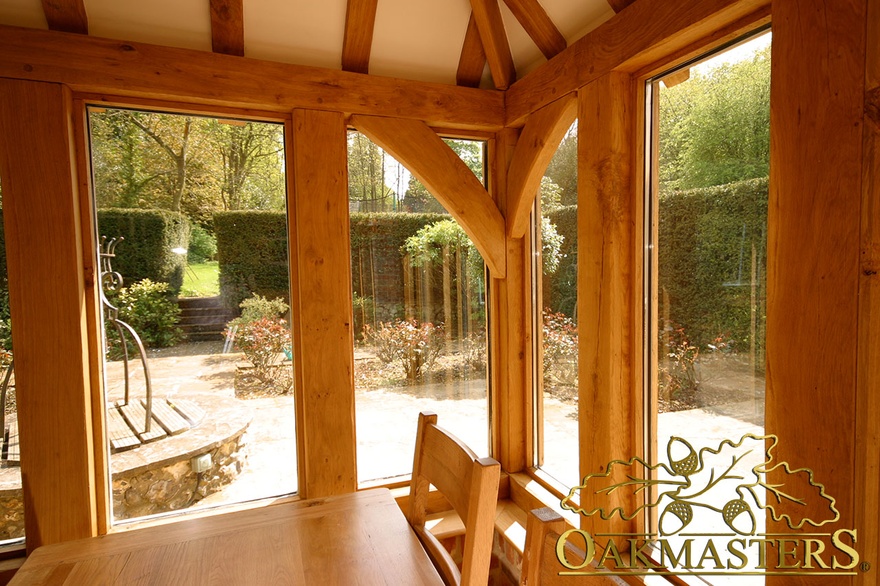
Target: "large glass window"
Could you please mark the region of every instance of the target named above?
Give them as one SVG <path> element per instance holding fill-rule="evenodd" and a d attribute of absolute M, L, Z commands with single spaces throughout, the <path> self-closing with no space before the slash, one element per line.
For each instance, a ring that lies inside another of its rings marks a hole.
<path fill-rule="evenodd" d="M 5 545 L 20 541 L 24 538 L 24 502 L 21 475 L 17 410 L 15 398 L 15 384 L 11 327 L 11 313 L 9 305 L 9 286 L 7 269 L 2 207 L 2 186 L 0 186 L 0 272 L 0 332 L 0 409 L 0 465 L 0 510 L 4 522 L 0 528 L 0 545 Z"/>
<path fill-rule="evenodd" d="M 418 412 L 425 410 L 437 412 L 440 424 L 458 436 L 480 455 L 489 454 L 485 269 L 482 258 L 459 224 L 410 172 L 361 133 L 351 132 L 348 137 L 350 213 L 355 336 L 355 380 L 359 482 L 399 477 L 411 472 Z M 448 144 L 482 181 L 484 174 L 484 142 L 468 140 L 446 140 Z"/>
<path fill-rule="evenodd" d="M 95 207 L 101 274 L 104 357 L 103 371 L 112 483 L 112 513 L 115 521 L 293 493 L 297 487 L 293 392 L 283 125 L 279 124 L 95 107 L 88 108 Z"/>
<path fill-rule="evenodd" d="M 539 381 L 537 465 L 566 488 L 580 484 L 578 454 L 578 355 L 577 298 L 577 121 L 574 122 L 561 142 L 542 180 L 536 209 L 533 236 L 538 261 L 533 269 L 537 282 L 536 307 L 540 308 L 541 322 L 534 327 L 541 341 L 539 351 L 542 376 Z"/>
<path fill-rule="evenodd" d="M 766 311 L 766 251 L 769 144 L 770 36 L 768 32 L 692 66 L 665 74 L 650 83 L 649 93 L 655 101 L 653 126 L 657 146 L 652 194 L 647 207 L 653 212 L 648 225 L 655 227 L 654 254 L 647 272 L 651 287 L 648 298 L 654 298 L 647 330 L 652 382 L 649 392 L 652 452 L 658 461 L 669 462 L 674 471 L 683 471 L 701 448 L 719 449 L 725 439 L 737 444 L 747 433 L 762 436 L 764 428 L 764 338 Z M 756 502 L 737 502 L 736 514 L 726 501 L 707 503 L 695 501 L 660 503 L 654 529 L 674 540 L 676 536 L 749 530 L 752 522 L 759 533 L 763 529 L 764 513 Z M 760 441 L 757 449 L 737 451 L 728 446 L 744 469 L 760 464 L 764 455 Z M 711 484 L 718 484 L 731 464 L 729 457 L 712 471 Z M 740 501 L 735 492 L 723 498 Z M 754 490 L 755 498 L 763 499 L 763 491 Z M 752 521 L 742 507 L 750 507 Z"/>

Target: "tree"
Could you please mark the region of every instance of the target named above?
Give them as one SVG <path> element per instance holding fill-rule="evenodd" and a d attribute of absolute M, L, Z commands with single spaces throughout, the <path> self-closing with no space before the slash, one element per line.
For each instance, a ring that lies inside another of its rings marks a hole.
<path fill-rule="evenodd" d="M 396 204 L 394 193 L 385 183 L 385 152 L 363 134 L 358 132 L 349 132 L 348 139 L 349 201 L 360 203 L 360 211 L 376 212 L 381 211 L 392 211 Z"/>
<path fill-rule="evenodd" d="M 660 177 L 661 193 L 671 189 L 688 189 L 718 185 L 767 176 L 769 169 L 769 125 L 770 47 L 755 53 L 752 58 L 722 65 L 704 72 L 693 68 L 691 80 L 669 88 L 662 88 L 660 95 Z"/>
<path fill-rule="evenodd" d="M 220 183 L 220 196 L 224 210 L 255 209 L 263 210 L 284 209 L 285 203 L 283 165 L 283 126 L 275 124 L 220 120 L 207 120 L 204 128 L 217 165 L 222 171 L 222 179 Z"/>
<path fill-rule="evenodd" d="M 578 142 L 577 129 L 577 121 L 574 122 L 565 135 L 551 161 L 545 173 L 545 177 L 550 179 L 561 190 L 559 204 L 565 206 L 577 204 L 577 146 Z"/>

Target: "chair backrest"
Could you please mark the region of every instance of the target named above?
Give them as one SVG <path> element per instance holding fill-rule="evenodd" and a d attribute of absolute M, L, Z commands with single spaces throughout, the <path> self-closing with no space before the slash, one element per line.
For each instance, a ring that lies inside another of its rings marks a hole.
<path fill-rule="evenodd" d="M 520 586 L 571 586 L 626 585 L 625 581 L 616 576 L 589 575 L 583 576 L 559 576 L 560 570 L 564 569 L 557 557 L 556 547 L 558 539 L 568 528 L 563 517 L 550 507 L 531 510 L 528 515 L 526 531 L 526 541 L 522 562 Z M 569 546 L 572 551 L 570 560 L 583 559 L 583 553 Z M 591 570 L 596 571 L 595 562 L 591 566 Z"/>
<path fill-rule="evenodd" d="M 437 425 L 437 414 L 422 411 L 419 417 L 410 494 L 409 522 L 446 583 L 467 586 L 487 584 L 492 551 L 495 513 L 500 475 L 500 464 L 492 458 L 478 458 L 475 453 L 456 437 Z M 431 484 L 448 500 L 460 517 L 465 527 L 462 566 L 459 570 L 449 553 L 426 527 L 428 494 Z"/>

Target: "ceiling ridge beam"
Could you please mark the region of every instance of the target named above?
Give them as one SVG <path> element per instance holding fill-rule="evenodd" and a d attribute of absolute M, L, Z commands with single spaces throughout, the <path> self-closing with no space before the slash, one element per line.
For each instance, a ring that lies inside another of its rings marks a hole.
<path fill-rule="evenodd" d="M 243 0 L 210 0 L 211 31 L 212 41 L 212 50 L 217 53 L 239 56 L 244 56 L 244 33 L 243 10 Z"/>
<path fill-rule="evenodd" d="M 472 9 L 478 28 L 495 87 L 503 90 L 508 88 L 517 78 L 508 40 L 499 7 L 498 0 L 471 0 Z"/>
<path fill-rule="evenodd" d="M 478 87 L 482 79 L 482 75 L 486 64 L 486 58 L 477 24 L 472 11 L 469 19 L 456 74 L 456 85 L 471 87 Z"/>
<path fill-rule="evenodd" d="M 552 21 L 543 7 L 538 0 L 505 0 L 506 4 L 529 36 L 535 43 L 548 60 L 564 50 L 567 46 L 566 39 Z"/>
<path fill-rule="evenodd" d="M 378 0 L 348 0 L 347 5 L 341 64 L 343 70 L 346 71 L 367 74 L 369 70 L 369 64 L 377 10 Z"/>
<path fill-rule="evenodd" d="M 259 109 L 268 112 L 290 112 L 294 107 L 418 119 L 433 126 L 495 131 L 504 126 L 504 93 L 431 82 L 412 81 L 374 75 L 368 76 L 332 69 L 289 64 L 187 49 L 113 40 L 96 37 L 0 25 L 0 77 L 67 84 L 75 91 L 238 108 Z"/>
<path fill-rule="evenodd" d="M 88 19 L 83 0 L 42 0 L 42 7 L 48 26 L 50 30 L 88 35 Z"/>

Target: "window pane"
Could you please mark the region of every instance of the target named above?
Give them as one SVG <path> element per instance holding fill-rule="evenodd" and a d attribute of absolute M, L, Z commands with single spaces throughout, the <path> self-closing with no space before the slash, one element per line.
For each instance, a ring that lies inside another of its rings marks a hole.
<path fill-rule="evenodd" d="M 9 304 L 9 288 L 6 258 L 2 203 L 2 185 L 0 185 L 0 263 L 0 331 L 0 403 L 2 410 L 0 429 L 3 434 L 0 438 L 0 510 L 4 521 L 0 529 L 0 546 L 23 541 L 24 535 L 24 510 L 20 463 L 19 441 L 15 395 L 15 380 L 13 366 L 13 352 L 11 330 L 11 314 Z"/>
<path fill-rule="evenodd" d="M 113 501 L 113 519 L 118 521 L 185 509 L 231 503 L 296 492 L 296 469 L 289 310 L 288 249 L 283 125 L 92 107 L 89 111 L 95 205 L 100 249 L 105 354 L 104 377 Z"/>
<path fill-rule="evenodd" d="M 665 461 L 668 445 L 681 451 L 682 445 L 670 440 L 674 435 L 686 439 L 697 450 L 703 447 L 717 448 L 725 438 L 737 442 L 747 433 L 764 434 L 764 339 L 766 308 L 766 251 L 769 150 L 770 35 L 766 34 L 694 66 L 687 75 L 677 71 L 653 84 L 659 100 L 659 158 L 656 212 L 657 313 L 655 319 L 656 351 L 652 363 L 657 379 L 653 403 L 658 411 L 653 439 L 659 460 Z M 686 533 L 723 533 L 731 531 L 722 515 L 701 509 L 687 525 Z M 739 465 L 749 469 L 761 462 L 764 454 L 756 449 Z M 751 507 L 759 534 L 763 527 L 764 515 L 753 501 Z M 659 528 L 666 533 L 675 528 L 665 524 L 661 510 Z M 711 503 L 720 509 L 726 502 Z"/>
<path fill-rule="evenodd" d="M 580 483 L 578 453 L 578 379 L 577 287 L 577 121 L 574 122 L 561 142 L 542 180 L 539 204 L 540 223 L 536 223 L 535 242 L 540 244 L 541 266 L 535 269 L 541 284 L 539 294 L 542 322 L 540 327 L 542 343 L 541 379 L 541 435 L 538 448 L 538 466 L 566 487 L 576 486 Z"/>
<path fill-rule="evenodd" d="M 488 416 L 486 354 L 486 296 L 484 262 L 469 238 L 443 207 L 405 168 L 359 132 L 349 133 L 349 175 L 353 297 L 356 339 L 355 374 L 359 482 L 407 475 L 412 468 L 418 412 L 425 410 L 437 412 L 440 424 L 454 433 L 480 455 L 488 455 Z M 446 140 L 482 181 L 484 143 L 475 141 Z"/>

